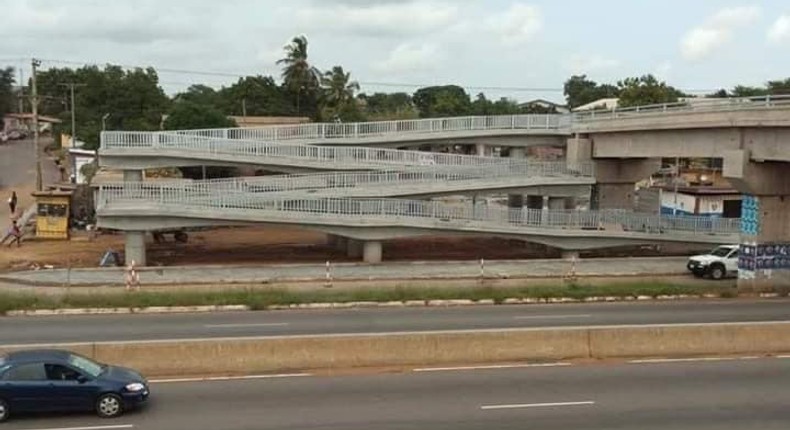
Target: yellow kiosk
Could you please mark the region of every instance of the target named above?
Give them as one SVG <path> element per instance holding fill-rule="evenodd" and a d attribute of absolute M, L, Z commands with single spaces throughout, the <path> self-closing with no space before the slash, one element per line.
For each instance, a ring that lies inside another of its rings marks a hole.
<path fill-rule="evenodd" d="M 32 194 L 36 201 L 37 205 L 36 234 L 36 238 L 49 239 L 60 239 L 65 240 L 69 239 L 70 204 L 72 193 L 71 191 L 52 190 L 36 192 Z"/>

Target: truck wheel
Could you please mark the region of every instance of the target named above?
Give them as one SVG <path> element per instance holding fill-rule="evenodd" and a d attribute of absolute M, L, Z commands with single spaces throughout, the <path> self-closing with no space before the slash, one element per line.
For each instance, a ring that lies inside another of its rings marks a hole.
<path fill-rule="evenodd" d="M 720 280 L 724 278 L 726 274 L 726 270 L 724 266 L 720 264 L 714 264 L 710 267 L 709 271 L 711 278 L 715 280 Z"/>

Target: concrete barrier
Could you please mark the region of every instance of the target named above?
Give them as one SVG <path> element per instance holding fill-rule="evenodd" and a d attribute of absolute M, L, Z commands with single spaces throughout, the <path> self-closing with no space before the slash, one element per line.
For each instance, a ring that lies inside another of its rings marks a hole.
<path fill-rule="evenodd" d="M 126 342 L 111 342 L 34 346 L 70 349 L 100 361 L 135 368 L 150 377 L 225 374 L 241 374 L 400 366 L 428 366 L 525 361 L 658 357 L 686 357 L 708 355 L 790 353 L 790 323 L 735 323 L 726 324 L 527 329 L 355 335 L 331 335 Z M 0 346 L 0 352 L 24 348 L 24 346 Z"/>

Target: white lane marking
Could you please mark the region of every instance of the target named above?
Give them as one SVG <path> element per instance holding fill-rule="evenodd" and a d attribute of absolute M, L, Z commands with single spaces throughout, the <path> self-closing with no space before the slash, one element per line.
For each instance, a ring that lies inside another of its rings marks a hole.
<path fill-rule="evenodd" d="M 204 328 L 239 328 L 262 327 L 279 327 L 288 326 L 290 323 L 250 323 L 246 324 L 240 323 L 238 324 L 208 324 L 204 325 Z"/>
<path fill-rule="evenodd" d="M 630 364 L 649 364 L 672 363 L 699 362 L 735 361 L 746 360 L 756 360 L 764 357 L 754 356 L 745 356 L 741 357 L 708 357 L 686 358 L 662 359 L 647 359 L 631 360 L 627 362 Z"/>
<path fill-rule="evenodd" d="M 593 316 L 590 314 L 570 314 L 566 315 L 545 315 L 523 316 L 516 316 L 512 318 L 519 320 L 547 319 L 562 319 L 585 318 L 589 318 Z"/>
<path fill-rule="evenodd" d="M 130 424 L 126 424 L 124 425 L 113 425 L 101 426 L 79 427 L 67 427 L 57 428 L 35 429 L 29 429 L 32 430 L 108 430 L 125 429 L 129 429 L 135 426 Z"/>
<path fill-rule="evenodd" d="M 164 379 L 157 379 L 149 380 L 149 383 L 156 383 L 160 384 L 169 383 L 206 382 L 232 381 L 241 380 L 277 379 L 284 378 L 308 377 L 313 375 L 309 373 L 294 373 L 292 374 L 281 374 L 259 375 L 235 376 L 213 377 L 182 378 Z"/>
<path fill-rule="evenodd" d="M 596 403 L 593 401 L 582 401 L 578 402 L 567 402 L 545 403 L 519 404 L 488 405 L 484 405 L 479 408 L 482 410 L 492 410 L 513 409 L 530 408 L 553 407 L 582 406 L 594 405 Z"/>
<path fill-rule="evenodd" d="M 450 371 L 484 370 L 501 369 L 526 368 L 560 367 L 568 366 L 572 366 L 572 363 L 560 362 L 555 363 L 511 364 L 499 365 L 477 366 L 442 367 L 422 368 L 416 368 L 411 371 L 416 372 L 427 372 Z"/>
<path fill-rule="evenodd" d="M 790 355 L 780 355 L 776 356 L 776 358 L 781 359 L 790 359 Z"/>

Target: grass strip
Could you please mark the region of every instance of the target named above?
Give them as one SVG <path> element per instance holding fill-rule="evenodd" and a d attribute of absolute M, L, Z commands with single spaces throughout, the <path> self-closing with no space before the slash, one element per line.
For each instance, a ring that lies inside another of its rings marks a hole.
<path fill-rule="evenodd" d="M 154 306 L 248 305 L 252 310 L 264 310 L 271 306 L 328 302 L 376 302 L 440 300 L 492 300 L 498 304 L 508 298 L 539 299 L 564 298 L 582 299 L 590 297 L 623 297 L 714 294 L 720 297 L 728 298 L 737 296 L 737 290 L 731 286 L 693 286 L 665 283 L 634 282 L 603 285 L 568 284 L 560 286 L 490 287 L 422 287 L 415 286 L 387 288 L 341 289 L 330 289 L 310 291 L 296 291 L 274 288 L 265 290 L 260 288 L 208 291 L 190 290 L 155 292 L 124 292 L 95 294 L 75 293 L 58 296 L 23 293 L 0 292 L 0 316 L 12 310 L 56 309 L 70 308 L 140 308 Z"/>

